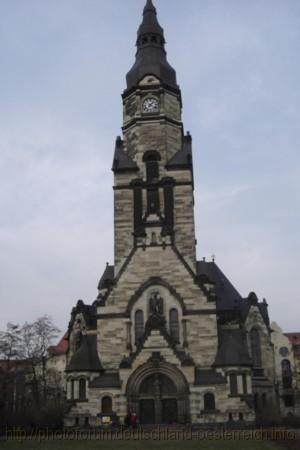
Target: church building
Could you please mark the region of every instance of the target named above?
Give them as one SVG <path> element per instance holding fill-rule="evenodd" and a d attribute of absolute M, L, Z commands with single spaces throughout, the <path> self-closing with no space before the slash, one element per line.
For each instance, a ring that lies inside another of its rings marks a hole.
<path fill-rule="evenodd" d="M 68 334 L 69 343 L 66 363 L 67 397 L 70 407 L 65 419 L 65 424 L 98 426 L 103 418 L 114 414 L 122 423 L 128 412 L 136 413 L 140 424 L 221 424 L 232 422 L 252 423 L 257 413 L 276 408 L 274 355 L 267 305 L 265 301 L 260 302 L 253 291 L 245 298 L 241 296 L 214 261 L 197 260 L 194 214 L 194 186 L 192 144 L 192 136 L 184 130 L 182 119 L 182 97 L 175 70 L 167 61 L 164 32 L 158 21 L 156 10 L 151 0 L 147 0 L 143 13 L 143 18 L 137 34 L 135 63 L 126 75 L 126 87 L 122 95 L 123 113 L 122 136 L 116 139 L 112 168 L 114 176 L 114 265 L 107 265 L 99 282 L 97 300 L 90 305 L 79 301 L 72 311 Z"/>

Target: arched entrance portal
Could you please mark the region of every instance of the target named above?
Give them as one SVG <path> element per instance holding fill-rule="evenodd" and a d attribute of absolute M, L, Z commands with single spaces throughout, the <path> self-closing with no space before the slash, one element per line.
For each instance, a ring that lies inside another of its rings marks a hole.
<path fill-rule="evenodd" d="M 178 422 L 177 397 L 177 390 L 175 385 L 170 378 L 163 374 L 159 373 L 154 373 L 146 378 L 142 383 L 140 389 L 139 401 L 140 417 L 141 423 L 147 424 L 160 423 L 169 424 Z"/>
<path fill-rule="evenodd" d="M 163 424 L 184 423 L 188 422 L 189 415 L 188 400 L 188 386 L 184 376 L 176 367 L 162 361 L 159 364 L 149 361 L 134 372 L 129 379 L 127 386 L 128 409 L 132 412 L 136 412 L 141 423 L 144 424 Z"/>

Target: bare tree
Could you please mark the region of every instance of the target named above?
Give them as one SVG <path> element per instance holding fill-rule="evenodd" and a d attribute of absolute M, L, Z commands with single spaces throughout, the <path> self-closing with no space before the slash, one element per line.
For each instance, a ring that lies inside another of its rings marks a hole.
<path fill-rule="evenodd" d="M 8 323 L 5 331 L 0 331 L 0 357 L 8 363 L 8 366 L 10 361 L 18 359 L 20 355 L 21 345 L 21 335 L 20 337 L 21 331 L 20 326 L 16 324 Z"/>
<path fill-rule="evenodd" d="M 31 323 L 25 323 L 21 329 L 21 335 L 22 353 L 23 357 L 27 362 L 30 369 L 32 392 L 37 407 L 39 407 L 41 403 L 41 395 L 44 403 L 47 401 L 47 373 L 46 366 L 48 350 L 54 339 L 58 336 L 59 330 L 53 323 L 52 318 L 46 315 Z"/>
<path fill-rule="evenodd" d="M 21 343 L 21 339 L 20 335 L 21 331 L 19 325 L 10 323 L 8 323 L 5 331 L 0 331 L 0 357 L 1 361 L 0 382 L 1 382 L 0 399 L 1 406 L 7 410 L 15 411 L 16 407 L 16 381 L 18 374 L 16 363 L 20 356 Z"/>
<path fill-rule="evenodd" d="M 64 409 L 64 394 L 60 380 L 63 375 L 51 367 L 47 362 L 49 348 L 58 335 L 59 331 L 49 316 L 45 315 L 30 323 L 26 322 L 23 326 L 8 323 L 5 331 L 0 332 L 0 422 L 12 425 L 20 424 L 36 424 L 61 423 Z"/>

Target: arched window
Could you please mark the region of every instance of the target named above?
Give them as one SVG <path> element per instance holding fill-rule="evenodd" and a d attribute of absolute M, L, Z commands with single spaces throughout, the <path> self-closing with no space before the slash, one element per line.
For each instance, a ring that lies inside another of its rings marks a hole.
<path fill-rule="evenodd" d="M 154 188 L 152 189 L 148 189 L 147 192 L 147 210 L 148 214 L 158 214 L 160 210 L 160 205 L 158 188 Z"/>
<path fill-rule="evenodd" d="M 250 332 L 251 352 L 254 367 L 259 368 L 260 368 L 262 364 L 261 357 L 261 348 L 260 337 L 259 332 L 257 328 L 252 328 L 251 332 Z"/>
<path fill-rule="evenodd" d="M 179 322 L 178 313 L 177 309 L 173 308 L 172 310 L 171 308 L 169 315 L 170 333 L 171 337 L 178 343 L 179 341 Z"/>
<path fill-rule="evenodd" d="M 204 410 L 207 411 L 214 411 L 215 409 L 215 398 L 213 394 L 211 393 L 206 393 L 204 396 Z"/>
<path fill-rule="evenodd" d="M 156 183 L 159 179 L 159 166 L 160 156 L 158 152 L 152 151 L 148 151 L 150 152 L 146 152 L 143 159 L 146 165 L 146 181 L 151 185 L 147 189 L 147 210 L 148 214 L 158 214 L 160 210 L 159 190 L 157 186 L 153 186 L 153 183 Z"/>
<path fill-rule="evenodd" d="M 230 391 L 231 395 L 236 395 L 238 394 L 238 390 L 237 375 L 235 374 L 230 374 L 229 378 L 230 384 Z"/>
<path fill-rule="evenodd" d="M 144 161 L 146 165 L 146 179 L 148 183 L 150 183 L 158 180 L 159 178 L 159 164 L 160 156 L 157 152 L 153 151 L 150 151 L 146 153 L 144 157 Z"/>
<path fill-rule="evenodd" d="M 144 333 L 144 316 L 143 311 L 139 310 L 135 312 L 135 342 L 137 345 Z"/>
<path fill-rule="evenodd" d="M 85 400 L 86 398 L 86 380 L 84 379 L 80 379 L 79 382 L 79 400 Z"/>
<path fill-rule="evenodd" d="M 112 412 L 112 398 L 108 396 L 106 396 L 102 398 L 101 406 L 101 410 L 102 414 L 111 414 Z"/>
<path fill-rule="evenodd" d="M 282 379 L 283 387 L 286 389 L 291 389 L 292 387 L 292 374 L 290 361 L 286 359 L 283 359 L 281 363 L 282 375 Z"/>

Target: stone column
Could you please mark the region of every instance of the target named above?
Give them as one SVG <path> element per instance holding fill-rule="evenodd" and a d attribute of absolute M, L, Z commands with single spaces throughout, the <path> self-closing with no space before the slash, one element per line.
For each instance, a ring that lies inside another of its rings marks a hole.
<path fill-rule="evenodd" d="M 74 383 L 74 399 L 79 399 L 79 380 L 75 380 Z"/>
<path fill-rule="evenodd" d="M 67 400 L 71 400 L 72 399 L 72 395 L 71 393 L 72 389 L 71 384 L 72 383 L 69 379 L 67 382 Z"/>
<path fill-rule="evenodd" d="M 247 392 L 248 394 L 252 394 L 252 380 L 250 375 L 247 375 Z"/>
<path fill-rule="evenodd" d="M 237 375 L 237 382 L 238 390 L 238 394 L 244 394 L 243 389 L 243 379 L 242 375 Z"/>

